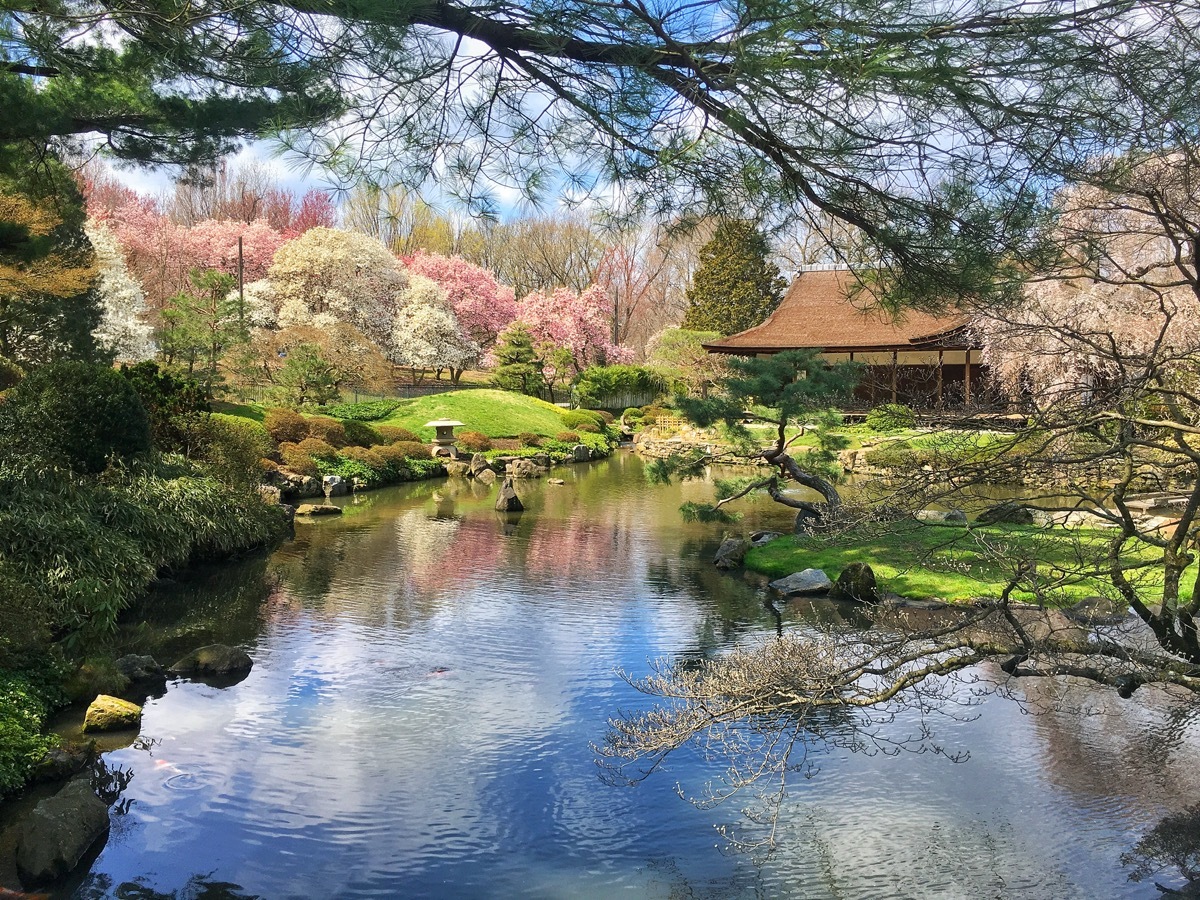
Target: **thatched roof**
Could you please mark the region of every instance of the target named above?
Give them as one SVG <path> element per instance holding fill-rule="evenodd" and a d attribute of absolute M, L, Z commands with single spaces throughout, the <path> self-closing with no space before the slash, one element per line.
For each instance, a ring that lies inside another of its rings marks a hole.
<path fill-rule="evenodd" d="M 977 347 L 965 333 L 966 317 L 962 315 L 935 316 L 915 311 L 905 312 L 900 318 L 893 318 L 877 308 L 871 308 L 871 298 L 864 293 L 851 301 L 848 296 L 854 277 L 849 270 L 808 270 L 797 275 L 780 305 L 762 324 L 703 346 L 710 352 L 736 354 L 772 353 L 792 349 L 819 349 L 833 352 L 920 349 L 973 349 Z"/>

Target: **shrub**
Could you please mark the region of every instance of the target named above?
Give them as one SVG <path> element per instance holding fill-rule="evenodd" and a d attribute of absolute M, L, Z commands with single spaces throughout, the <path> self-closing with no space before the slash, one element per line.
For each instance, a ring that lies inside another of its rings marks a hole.
<path fill-rule="evenodd" d="M 587 423 L 581 423 L 574 429 L 578 432 L 582 433 L 601 434 L 602 432 L 601 428 L 593 424 Z"/>
<path fill-rule="evenodd" d="M 518 435 L 518 438 L 522 446 L 536 448 L 542 446 L 542 436 L 533 433 L 525 432 Z"/>
<path fill-rule="evenodd" d="M 577 432 L 569 431 L 562 431 L 555 435 L 555 440 L 569 444 L 577 444 L 580 440 L 580 436 Z"/>
<path fill-rule="evenodd" d="M 338 454 L 337 450 L 334 446 L 327 442 L 315 437 L 310 437 L 303 440 L 298 445 L 300 450 L 307 453 L 315 459 L 333 460 Z"/>
<path fill-rule="evenodd" d="M 445 474 L 445 468 L 441 461 L 432 458 L 428 459 L 410 458 L 405 464 L 409 477 L 414 480 L 440 476 Z"/>
<path fill-rule="evenodd" d="M 377 471 L 381 472 L 388 468 L 388 461 L 378 451 L 358 446 L 348 446 L 342 450 L 340 456 L 360 462 Z"/>
<path fill-rule="evenodd" d="M 24 371 L 18 364 L 7 358 L 0 356 L 0 392 L 5 391 L 19 383 L 24 376 Z"/>
<path fill-rule="evenodd" d="M 46 752 L 57 743 L 57 739 L 42 733 L 45 720 L 51 708 L 42 692 L 25 677 L 16 673 L 0 672 L 0 796 L 22 787 L 35 766 Z"/>
<path fill-rule="evenodd" d="M 198 458 L 207 463 L 216 477 L 229 484 L 251 484 L 260 480 L 263 470 L 261 464 L 262 459 L 275 451 L 275 445 L 264 426 L 246 418 L 222 414 L 213 414 L 206 423 L 198 451 Z"/>
<path fill-rule="evenodd" d="M 643 418 L 645 414 L 640 408 L 635 407 L 631 407 L 624 410 L 622 414 L 622 417 L 627 420 L 639 420 Z"/>
<path fill-rule="evenodd" d="M 66 465 L 79 472 L 93 474 L 103 471 L 110 456 L 129 459 L 151 450 L 151 433 L 148 415 L 134 387 L 114 369 L 76 361 L 51 363 L 34 370 L 19 384 L 8 392 L 0 406 L 0 452 L 14 453 Z"/>
<path fill-rule="evenodd" d="M 481 453 L 491 449 L 492 445 L 490 438 L 486 435 L 477 431 L 465 431 L 459 433 L 456 438 L 457 444 L 464 449 L 473 452 Z"/>
<path fill-rule="evenodd" d="M 408 459 L 421 460 L 425 460 L 432 459 L 432 452 L 429 445 L 422 442 L 398 441 L 389 446 L 403 453 L 404 457 Z"/>
<path fill-rule="evenodd" d="M 916 415 L 912 408 L 905 405 L 888 403 L 877 406 L 869 411 L 865 420 L 868 427 L 875 431 L 885 433 L 894 432 L 915 427 L 916 423 Z"/>
<path fill-rule="evenodd" d="M 397 409 L 400 405 L 400 401 L 396 400 L 380 400 L 351 403 L 332 404 L 326 407 L 325 411 L 331 416 L 344 420 L 352 420 L 364 422 L 377 420 L 385 418 Z"/>
<path fill-rule="evenodd" d="M 273 408 L 266 411 L 263 424 L 272 439 L 280 444 L 287 442 L 292 443 L 298 443 L 309 435 L 308 420 L 300 414 L 292 410 L 281 408 Z"/>
<path fill-rule="evenodd" d="M 383 435 L 376 429 L 360 421 L 348 420 L 342 423 L 347 445 L 367 448 L 386 443 Z"/>
<path fill-rule="evenodd" d="M 573 396 L 579 405 L 586 407 L 612 406 L 630 396 L 652 398 L 666 392 L 669 387 L 661 372 L 644 366 L 625 365 L 591 366 L 583 372 L 573 387 Z"/>
<path fill-rule="evenodd" d="M 140 397 L 149 417 L 153 444 L 160 450 L 188 455 L 204 440 L 206 423 L 210 408 L 207 389 L 196 379 L 162 369 L 154 361 L 146 361 L 130 366 L 122 366 L 120 372 L 133 387 Z"/>
<path fill-rule="evenodd" d="M 603 419 L 598 413 L 591 410 L 578 409 L 574 410 L 565 410 L 560 413 L 563 423 L 567 428 L 572 429 L 582 424 L 589 424 L 598 427 L 602 427 L 605 423 Z"/>
<path fill-rule="evenodd" d="M 320 471 L 313 457 L 294 443 L 286 442 L 279 446 L 279 452 L 284 467 L 299 474 L 315 477 L 320 476 Z"/>
<path fill-rule="evenodd" d="M 604 425 L 612 425 L 617 418 L 612 413 L 606 410 L 595 410 L 595 412 L 603 421 Z"/>
<path fill-rule="evenodd" d="M 386 425 L 376 426 L 375 430 L 389 443 L 405 442 L 416 443 L 424 443 L 421 437 L 408 429 L 402 427 Z"/>
<path fill-rule="evenodd" d="M 307 419 L 308 435 L 324 442 L 336 448 L 344 447 L 348 442 L 346 430 L 342 424 L 334 419 L 326 416 L 314 416 Z"/>

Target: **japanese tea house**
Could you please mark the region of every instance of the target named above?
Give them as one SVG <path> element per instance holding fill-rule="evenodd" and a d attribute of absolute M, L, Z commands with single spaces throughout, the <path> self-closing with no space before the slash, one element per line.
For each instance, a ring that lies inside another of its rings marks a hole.
<path fill-rule="evenodd" d="M 986 370 L 980 363 L 980 346 L 969 332 L 965 315 L 936 316 L 911 310 L 898 319 L 870 306 L 870 297 L 849 298 L 854 275 L 844 268 L 814 267 L 799 272 L 777 309 L 762 324 L 703 346 L 711 353 L 762 356 L 793 349 L 818 349 L 830 363 L 852 359 L 866 366 L 854 398 L 865 405 L 898 401 L 923 410 L 970 405 L 980 399 Z"/>

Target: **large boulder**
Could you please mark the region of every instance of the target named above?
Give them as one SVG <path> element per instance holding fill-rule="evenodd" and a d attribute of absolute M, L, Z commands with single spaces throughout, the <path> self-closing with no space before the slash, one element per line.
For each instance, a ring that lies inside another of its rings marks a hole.
<path fill-rule="evenodd" d="M 965 513 L 960 510 L 938 510 L 924 509 L 917 512 L 914 516 L 920 521 L 928 524 L 951 525 L 959 525 L 968 523 Z"/>
<path fill-rule="evenodd" d="M 751 545 L 755 547 L 763 546 L 775 539 L 783 536 L 782 533 L 774 531 L 758 531 L 751 534 L 750 539 Z"/>
<path fill-rule="evenodd" d="M 880 600 L 876 578 L 869 564 L 855 562 L 845 567 L 830 591 L 831 599 L 852 601 L 871 604 L 877 604 Z"/>
<path fill-rule="evenodd" d="M 253 662 L 250 656 L 242 649 L 219 644 L 202 647 L 188 654 L 173 664 L 169 670 L 173 675 L 182 676 L 223 677 L 235 677 L 245 675 L 251 670 Z"/>
<path fill-rule="evenodd" d="M 280 469 L 275 474 L 283 499 L 296 499 L 323 496 L 322 482 L 317 478 L 285 469 Z"/>
<path fill-rule="evenodd" d="M 800 596 L 819 595 L 828 593 L 832 586 L 832 582 L 823 570 L 810 568 L 771 582 L 769 587 L 787 596 Z"/>
<path fill-rule="evenodd" d="M 115 663 L 117 670 L 123 674 L 133 685 L 158 685 L 165 682 L 165 673 L 162 667 L 152 656 L 130 654 L 118 658 Z"/>
<path fill-rule="evenodd" d="M 524 510 L 524 507 L 516 493 L 512 477 L 506 477 L 501 487 L 495 507 L 498 511 L 507 512 L 519 512 Z"/>
<path fill-rule="evenodd" d="M 96 758 L 96 741 L 89 740 L 83 743 L 65 742 L 59 746 L 49 749 L 34 769 L 32 780 L 37 783 L 65 781 L 89 766 Z"/>
<path fill-rule="evenodd" d="M 88 707 L 84 717 L 83 732 L 102 732 L 137 728 L 140 724 L 143 709 L 138 705 L 123 699 L 102 694 L 96 697 Z"/>
<path fill-rule="evenodd" d="M 455 459 L 446 459 L 443 464 L 445 466 L 447 474 L 452 477 L 467 477 L 470 473 L 470 465 L 467 461 Z"/>
<path fill-rule="evenodd" d="M 486 458 L 481 453 L 475 453 L 471 458 L 469 465 L 469 474 L 477 478 L 483 471 L 491 471 L 490 465 Z"/>
<path fill-rule="evenodd" d="M 506 475 L 515 478 L 539 478 L 544 474 L 544 470 L 535 462 L 531 459 L 525 458 L 514 458 L 506 467 Z"/>
<path fill-rule="evenodd" d="M 572 459 L 576 462 L 585 462 L 592 459 L 592 455 L 589 446 L 582 444 L 577 444 L 572 449 Z"/>
<path fill-rule="evenodd" d="M 482 484 L 490 486 L 498 480 L 498 477 L 494 470 L 488 468 L 483 470 L 476 475 L 476 480 Z"/>
<path fill-rule="evenodd" d="M 108 806 L 96 796 L 91 784 L 91 776 L 87 774 L 72 779 L 55 795 L 40 802 L 19 827 L 17 838 L 15 859 L 18 874 L 25 888 L 34 888 L 59 880 L 71 872 L 97 841 L 107 834 L 109 827 Z"/>
<path fill-rule="evenodd" d="M 549 454 L 545 452 L 540 452 L 533 455 L 531 458 L 538 466 L 548 470 L 552 464 L 552 460 Z"/>
<path fill-rule="evenodd" d="M 343 512 L 341 508 L 333 504 L 323 503 L 325 504 L 301 504 L 296 510 L 295 515 L 311 517 L 334 516 L 342 515 Z"/>
<path fill-rule="evenodd" d="M 1032 525 L 1035 521 L 1033 511 L 1027 507 L 1012 501 L 1005 501 L 986 510 L 979 514 L 976 520 L 979 525 L 1006 524 Z"/>
<path fill-rule="evenodd" d="M 718 569 L 728 570 L 740 567 L 743 563 L 745 555 L 749 547 L 749 542 L 739 538 L 726 538 L 721 544 L 715 554 L 714 563 Z"/>

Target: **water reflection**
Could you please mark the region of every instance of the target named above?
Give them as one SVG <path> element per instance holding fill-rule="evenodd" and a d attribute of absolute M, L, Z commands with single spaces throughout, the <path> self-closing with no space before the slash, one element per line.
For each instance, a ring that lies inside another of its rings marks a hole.
<path fill-rule="evenodd" d="M 228 689 L 180 681 L 144 709 L 143 744 L 109 754 L 110 764 L 130 772 L 126 812 L 78 896 L 608 897 L 612 896 L 991 897 L 1145 896 L 1145 888 L 1129 884 L 1119 859 L 1145 830 L 1199 786 L 1185 761 L 1197 751 L 1195 722 L 1170 699 L 1139 691 L 1139 705 L 1083 717 L 1059 704 L 1037 717 L 1000 698 L 983 698 L 973 723 L 950 718 L 937 724 L 938 742 L 971 758 L 958 766 L 929 755 L 869 756 L 838 749 L 819 756 L 817 777 L 791 784 L 783 827 L 785 851 L 765 862 L 718 852 L 716 826 L 741 825 L 737 802 L 702 811 L 676 797 L 676 781 L 696 790 L 714 774 L 700 747 L 682 754 L 636 789 L 613 789 L 599 780 L 590 743 L 601 739 L 609 715 L 647 703 L 613 673 L 619 668 L 642 674 L 651 658 L 705 658 L 812 618 L 854 625 L 854 608 L 823 602 L 766 606 L 759 579 L 721 574 L 709 563 L 722 535 L 678 519 L 679 502 L 702 497 L 705 485 L 646 486 L 636 457 L 625 456 L 566 471 L 567 486 L 520 483 L 526 513 L 515 520 L 494 513 L 495 491 L 465 481 L 426 483 L 345 499 L 343 519 L 299 524 L 295 541 L 265 560 L 228 568 L 156 595 L 147 624 L 125 636 L 130 647 L 171 658 L 214 639 L 248 646 L 256 663 L 246 682 Z M 791 516 L 767 503 L 752 509 L 743 529 L 786 528 Z M 1037 686 L 1016 687 L 1035 706 Z M 901 717 L 899 734 L 921 726 Z"/>

